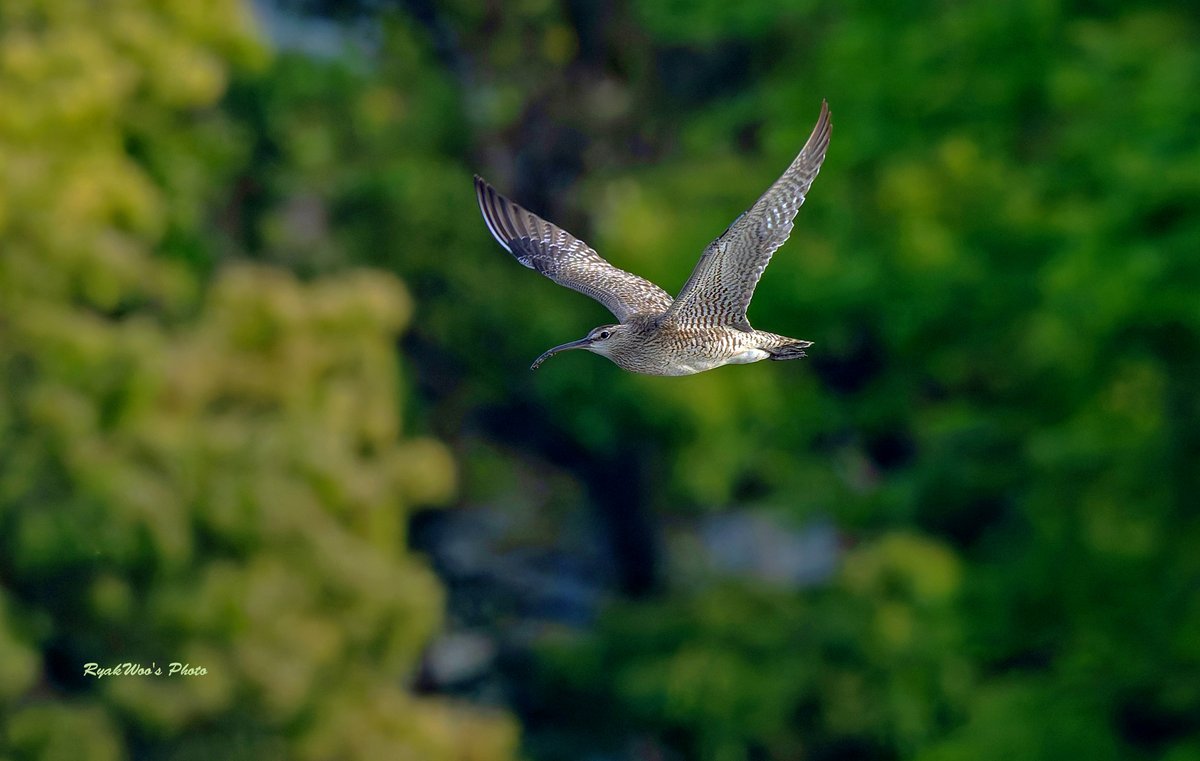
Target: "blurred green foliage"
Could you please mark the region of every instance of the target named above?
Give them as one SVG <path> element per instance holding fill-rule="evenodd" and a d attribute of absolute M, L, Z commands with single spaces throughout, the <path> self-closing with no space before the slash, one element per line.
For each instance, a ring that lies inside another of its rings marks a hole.
<path fill-rule="evenodd" d="M 467 455 L 477 438 L 500 442 L 516 466 L 550 462 L 575 472 L 606 511 L 626 501 L 673 511 L 755 502 L 798 517 L 830 511 L 853 532 L 873 537 L 849 554 L 834 586 L 808 594 L 732 584 L 619 605 L 592 635 L 548 648 L 529 748 L 540 758 L 575 758 L 579 748 L 618 743 L 633 725 L 690 758 L 1190 758 L 1200 751 L 1200 525 L 1195 508 L 1200 457 L 1200 258 L 1200 155 L 1194 127 L 1200 117 L 1200 29 L 1182 5 L 956 4 L 635 3 L 629 5 L 529 3 L 502 11 L 448 2 L 428 17 L 393 17 L 380 69 L 357 77 L 347 68 L 285 58 L 262 87 L 282 114 L 268 143 L 288 154 L 320 132 L 331 150 L 300 179 L 282 163 L 267 194 L 280 199 L 315 190 L 333 222 L 306 267 L 343 267 L 330 250 L 400 271 L 418 292 L 419 315 L 407 344 L 419 363 L 418 414 Z M 474 168 L 529 206 L 585 237 L 614 262 L 675 289 L 704 245 L 755 198 L 804 141 L 822 96 L 832 101 L 834 144 L 790 242 L 773 263 L 750 310 L 754 324 L 816 340 L 810 362 L 753 365 L 671 380 L 625 375 L 590 356 L 564 356 L 531 379 L 524 364 L 540 350 L 608 319 L 601 309 L 514 266 L 487 238 L 466 187 Z M 486 480 L 473 482 L 468 502 L 496 498 Z M 633 484 L 606 501 L 613 480 Z"/>
<path fill-rule="evenodd" d="M 410 3 L 375 20 L 377 53 L 325 60 L 290 52 L 265 61 L 234 5 L 170 4 L 105 14 L 83 2 L 5 2 L 0 103 L 0 151 L 0 708 L 6 740 L 25 757 L 52 756 L 62 738 L 86 733 L 95 759 L 180 747 L 180 755 L 383 757 L 386 742 L 409 743 L 416 758 L 502 757 L 514 740 L 510 724 L 456 714 L 398 688 L 438 621 L 439 593 L 433 578 L 401 548 L 408 509 L 447 497 L 454 471 L 442 446 L 401 434 L 398 418 L 449 443 L 465 471 L 570 473 L 617 527 L 650 510 L 689 512 L 749 503 L 798 519 L 828 513 L 859 538 L 829 586 L 802 592 L 743 582 L 661 588 L 651 599 L 617 604 L 591 633 L 547 641 L 529 696 L 528 753 L 549 760 L 618 750 L 634 731 L 670 754 L 703 759 L 1190 759 L 1200 757 L 1200 445 L 1200 24 L 1185 3 L 704 3 Z M 751 203 L 802 145 L 824 96 L 834 112 L 833 147 L 787 245 L 774 259 L 749 312 L 755 326 L 815 340 L 809 361 L 734 367 L 679 380 L 633 376 L 582 352 L 527 373 L 531 357 L 610 318 L 602 308 L 519 267 L 488 238 L 471 194 L 471 172 L 586 239 L 615 263 L 677 290 L 705 244 Z M 101 653 L 210 663 L 210 676 L 192 681 L 79 680 L 77 663 Z M 548 499 L 486 477 L 466 478 L 465 503 Z M 397 372 L 387 339 L 404 328 L 405 373 Z M 397 272 L 415 299 L 388 278 L 362 265 Z M 245 253 L 261 266 L 224 262 Z"/>
<path fill-rule="evenodd" d="M 618 607 L 582 646 L 570 641 L 547 646 L 543 687 L 567 702 L 563 720 L 579 722 L 572 730 L 603 738 L 619 737 L 631 721 L 640 728 L 678 733 L 686 758 L 743 759 L 748 747 L 763 747 L 775 758 L 828 757 L 837 753 L 889 758 L 899 749 L 911 753 L 937 737 L 957 716 L 949 713 L 970 696 L 972 667 L 962 650 L 962 626 L 953 611 L 962 568 L 953 554 L 936 542 L 914 535 L 897 533 L 849 552 L 842 575 L 828 588 L 804 596 L 742 585 L 721 585 L 702 594 L 679 594 L 648 615 L 644 606 Z M 541 739 L 548 755 L 565 757 L 560 728 Z"/>
<path fill-rule="evenodd" d="M 214 107 L 233 68 L 252 76 L 268 62 L 240 3 L 125 3 L 112 10 L 92 2 L 6 2 L 0 9 L 0 272 L 0 754 L 13 759 L 218 758 L 497 759 L 510 757 L 517 736 L 511 722 L 413 695 L 405 686 L 441 616 L 442 591 L 428 567 L 405 550 L 406 517 L 413 506 L 446 501 L 454 486 L 454 462 L 441 443 L 401 433 L 394 337 L 410 320 L 411 298 L 386 272 L 352 271 L 303 283 L 283 269 L 228 263 L 214 269 L 200 255 L 218 248 L 211 212 L 250 148 L 244 128 Z M 175 660 L 204 670 L 196 676 L 84 676 L 86 662 L 112 668 L 128 662 L 167 673 Z"/>

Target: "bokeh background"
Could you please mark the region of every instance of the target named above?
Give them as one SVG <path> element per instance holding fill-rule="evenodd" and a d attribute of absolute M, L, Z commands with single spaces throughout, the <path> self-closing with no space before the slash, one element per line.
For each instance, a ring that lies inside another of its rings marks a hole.
<path fill-rule="evenodd" d="M 328 759 L 670 761 L 1200 759 L 1200 21 L 1190 3 L 579 0 L 276 0 L 5 0 L 0 5 L 0 759 Z M 595 355 L 568 353 L 530 374 L 531 358 L 610 319 L 602 307 L 519 266 L 490 239 L 473 200 L 472 173 L 587 240 L 612 261 L 676 291 L 704 246 L 765 189 L 803 144 L 824 97 L 832 104 L 833 144 L 788 245 L 773 260 L 749 312 L 756 326 L 816 342 L 806 361 L 734 367 L 677 380 L 629 375 Z M 205 668 L 203 677 L 86 677 L 83 664 L 164 666 L 176 660 Z"/>

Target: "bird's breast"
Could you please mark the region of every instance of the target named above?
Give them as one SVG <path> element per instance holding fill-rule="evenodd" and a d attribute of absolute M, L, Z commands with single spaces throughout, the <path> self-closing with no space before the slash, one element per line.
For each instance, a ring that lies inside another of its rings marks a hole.
<path fill-rule="evenodd" d="M 695 374 L 728 364 L 743 364 L 755 362 L 768 358 L 769 353 L 753 344 L 753 335 L 732 328 L 722 327 L 689 331 L 658 331 L 647 333 L 621 351 L 613 352 L 610 358 L 624 369 L 639 373 L 664 376 L 679 376 Z"/>

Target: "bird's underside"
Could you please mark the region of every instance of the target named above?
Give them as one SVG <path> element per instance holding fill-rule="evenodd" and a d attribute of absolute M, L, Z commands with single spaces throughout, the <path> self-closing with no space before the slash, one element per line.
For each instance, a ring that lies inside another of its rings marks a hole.
<path fill-rule="evenodd" d="M 507 199 L 479 176 L 475 176 L 476 195 L 489 232 L 520 262 L 558 283 L 597 299 L 615 315 L 620 324 L 597 327 L 582 339 L 549 350 L 533 364 L 535 368 L 552 354 L 569 349 L 586 349 L 608 357 L 625 370 L 656 375 L 685 375 L 724 365 L 753 362 L 765 359 L 785 360 L 801 357 L 809 342 L 752 329 L 745 313 L 758 281 L 775 251 L 788 239 L 796 215 L 824 159 L 831 134 L 828 106 L 823 101 L 819 118 L 807 143 L 781 177 L 743 214 L 706 248 L 686 283 L 675 298 L 650 281 L 611 265 L 580 239 Z"/>

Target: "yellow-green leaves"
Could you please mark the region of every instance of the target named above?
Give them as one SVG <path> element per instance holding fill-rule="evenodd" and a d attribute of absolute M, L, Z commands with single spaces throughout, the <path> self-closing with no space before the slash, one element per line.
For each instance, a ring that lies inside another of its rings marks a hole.
<path fill-rule="evenodd" d="M 351 270 L 305 282 L 280 268 L 206 259 L 221 243 L 213 229 L 230 167 L 249 148 L 239 127 L 216 107 L 235 69 L 250 77 L 266 52 L 250 32 L 248 7 L 232 0 L 104 3 L 51 0 L 0 4 L 0 421 L 0 745 L 20 758 L 115 760 L 133 754 L 181 753 L 206 758 L 510 758 L 517 737 L 512 722 L 416 698 L 406 689 L 423 648 L 441 622 L 442 591 L 431 571 L 406 546 L 407 517 L 418 507 L 443 503 L 455 493 L 455 465 L 444 444 L 403 431 L 396 339 L 412 320 L 413 300 L 397 278 L 379 271 Z M 87 663 L 122 672 L 99 678 L 84 671 Z"/>

